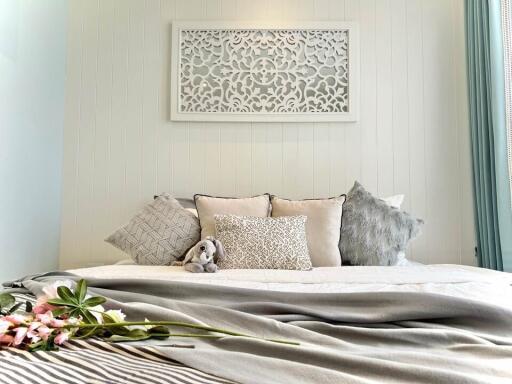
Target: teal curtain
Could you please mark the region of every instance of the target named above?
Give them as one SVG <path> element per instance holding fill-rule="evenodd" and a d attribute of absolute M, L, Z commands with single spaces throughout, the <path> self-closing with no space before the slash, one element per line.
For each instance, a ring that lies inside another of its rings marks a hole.
<path fill-rule="evenodd" d="M 476 218 L 477 254 L 479 266 L 499 270 L 512 271 L 512 210 L 508 175 L 507 142 L 505 104 L 503 46 L 500 7 L 500 0 L 466 0 L 465 10 L 470 121 L 471 137 L 474 193 Z"/>

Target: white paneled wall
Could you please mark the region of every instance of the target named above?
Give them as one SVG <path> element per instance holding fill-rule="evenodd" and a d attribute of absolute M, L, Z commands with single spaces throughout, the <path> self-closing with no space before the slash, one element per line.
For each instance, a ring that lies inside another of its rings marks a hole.
<path fill-rule="evenodd" d="M 463 0 L 99 0 L 74 0 L 70 5 L 64 159 L 63 214 L 61 253 L 61 266 L 65 268 L 110 263 L 124 256 L 102 241 L 108 234 L 122 224 L 157 192 L 168 191 L 183 198 L 201 192 L 217 195 L 249 195 L 268 192 L 291 198 L 337 195 L 348 191 L 356 178 L 378 196 L 405 193 L 404 209 L 426 220 L 423 235 L 415 241 L 409 253 L 411 258 L 426 263 L 474 263 L 473 215 L 471 197 L 469 139 L 464 55 Z M 276 21 L 305 20 L 343 20 L 359 22 L 361 37 L 361 119 L 354 123 L 193 123 L 169 121 L 170 26 L 173 20 L 231 20 L 235 19 Z"/>

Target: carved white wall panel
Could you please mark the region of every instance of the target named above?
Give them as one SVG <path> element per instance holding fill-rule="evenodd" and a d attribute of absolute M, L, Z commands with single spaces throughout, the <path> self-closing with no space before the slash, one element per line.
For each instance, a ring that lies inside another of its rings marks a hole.
<path fill-rule="evenodd" d="M 173 28 L 173 45 L 171 89 L 171 120 L 258 121 L 354 121 L 357 117 L 357 102 L 358 80 L 356 74 L 358 54 L 356 28 L 351 23 L 319 23 L 277 27 L 271 26 L 263 28 L 250 25 L 199 23 L 174 23 Z"/>

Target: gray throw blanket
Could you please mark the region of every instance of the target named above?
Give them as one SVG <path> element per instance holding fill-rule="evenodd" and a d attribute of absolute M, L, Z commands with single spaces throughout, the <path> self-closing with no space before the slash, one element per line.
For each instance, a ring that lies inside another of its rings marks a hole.
<path fill-rule="evenodd" d="M 191 322 L 232 330 L 261 337 L 297 341 L 299 346 L 280 344 L 240 337 L 224 337 L 218 340 L 202 339 L 176 339 L 150 342 L 160 353 L 193 368 L 239 383 L 323 383 L 512 383 L 512 308 L 503 308 L 479 302 L 435 294 L 406 292 L 342 293 L 298 293 L 266 291 L 178 282 L 116 279 L 87 280 L 91 292 L 109 298 L 106 307 L 122 309 L 128 316 L 128 320 L 171 320 Z M 39 295 L 43 286 L 55 280 L 78 278 L 68 274 L 50 274 L 9 284 L 10 287 L 23 287 L 34 294 Z M 174 343 L 195 344 L 195 349 L 170 347 Z"/>

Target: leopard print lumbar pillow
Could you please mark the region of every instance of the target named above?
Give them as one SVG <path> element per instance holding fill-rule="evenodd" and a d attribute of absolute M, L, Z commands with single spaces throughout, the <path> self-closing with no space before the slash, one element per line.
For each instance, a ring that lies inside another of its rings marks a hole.
<path fill-rule="evenodd" d="M 258 217 L 227 215 L 214 215 L 217 238 L 224 245 L 225 257 L 219 264 L 219 269 L 271 269 L 308 270 L 312 268 L 310 257 L 308 250 L 306 234 L 306 216 L 286 216 L 274 218 L 270 217 Z"/>

